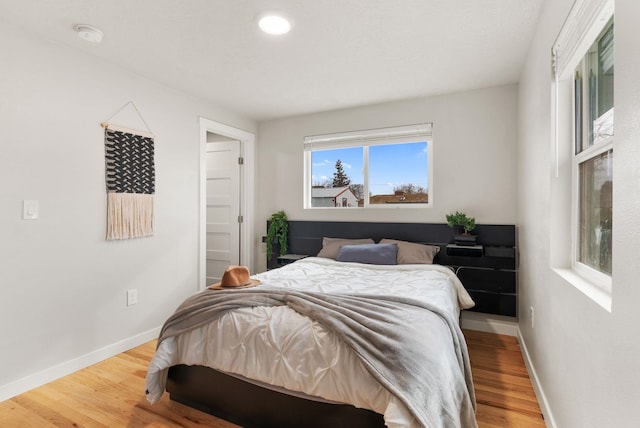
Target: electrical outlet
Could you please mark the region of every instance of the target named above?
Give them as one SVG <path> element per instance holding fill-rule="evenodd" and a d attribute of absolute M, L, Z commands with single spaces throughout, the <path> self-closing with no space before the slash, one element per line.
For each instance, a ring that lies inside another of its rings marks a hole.
<path fill-rule="evenodd" d="M 39 200 L 23 200 L 23 220 L 37 220 L 39 217 Z"/>
<path fill-rule="evenodd" d="M 534 326 L 534 310 L 533 306 L 530 306 L 530 310 L 529 311 L 531 327 L 533 330 Z"/>
<path fill-rule="evenodd" d="M 137 289 L 130 289 L 132 290 L 127 290 L 127 306 L 131 306 L 137 304 L 138 295 L 137 294 Z"/>

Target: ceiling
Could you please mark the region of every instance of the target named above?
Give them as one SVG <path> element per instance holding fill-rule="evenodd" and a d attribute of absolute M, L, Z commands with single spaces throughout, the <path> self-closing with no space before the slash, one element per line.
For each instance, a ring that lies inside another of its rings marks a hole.
<path fill-rule="evenodd" d="M 42 38 L 69 46 L 258 121 L 288 116 L 517 82 L 532 37 L 543 0 L 54 0 L 0 0 L 0 20 Z M 257 29 L 256 16 L 267 10 L 280 10 L 294 19 L 293 31 L 283 36 L 268 36 Z M 81 23 L 94 26 L 105 32 L 102 44 L 93 44 L 76 37 L 74 26 Z"/>

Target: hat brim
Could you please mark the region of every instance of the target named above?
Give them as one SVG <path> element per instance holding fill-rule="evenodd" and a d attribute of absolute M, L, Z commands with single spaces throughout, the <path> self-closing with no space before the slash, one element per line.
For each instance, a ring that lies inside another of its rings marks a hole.
<path fill-rule="evenodd" d="M 222 286 L 220 282 L 215 283 L 208 286 L 209 289 L 216 290 L 226 290 L 241 289 L 254 287 L 260 284 L 260 281 L 256 279 L 250 279 L 250 281 L 248 284 L 235 286 Z"/>

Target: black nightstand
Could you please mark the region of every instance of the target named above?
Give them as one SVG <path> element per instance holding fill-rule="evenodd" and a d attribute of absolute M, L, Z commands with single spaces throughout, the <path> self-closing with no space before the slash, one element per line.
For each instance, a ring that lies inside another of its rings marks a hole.
<path fill-rule="evenodd" d="M 278 267 L 280 267 L 294 262 L 303 259 L 310 256 L 306 255 L 294 254 L 284 254 L 286 255 L 278 256 L 277 259 L 277 263 Z"/>
<path fill-rule="evenodd" d="M 516 317 L 517 313 L 516 307 L 517 301 L 515 254 L 515 246 L 498 246 L 486 245 L 465 246 L 453 244 L 447 244 L 446 249 L 447 264 L 453 267 L 456 274 L 473 299 L 476 304 L 471 311 Z"/>

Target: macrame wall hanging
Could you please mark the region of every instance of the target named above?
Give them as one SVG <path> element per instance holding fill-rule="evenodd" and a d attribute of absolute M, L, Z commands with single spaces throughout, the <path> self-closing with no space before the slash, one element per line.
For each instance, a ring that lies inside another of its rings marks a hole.
<path fill-rule="evenodd" d="M 100 125 L 104 128 L 106 188 L 107 192 L 107 227 L 106 240 L 128 239 L 153 235 L 154 227 L 154 204 L 155 182 L 154 147 L 154 137 L 136 106 L 131 101 Z M 140 131 L 127 128 L 107 122 L 129 105 L 133 107 L 149 132 Z"/>

